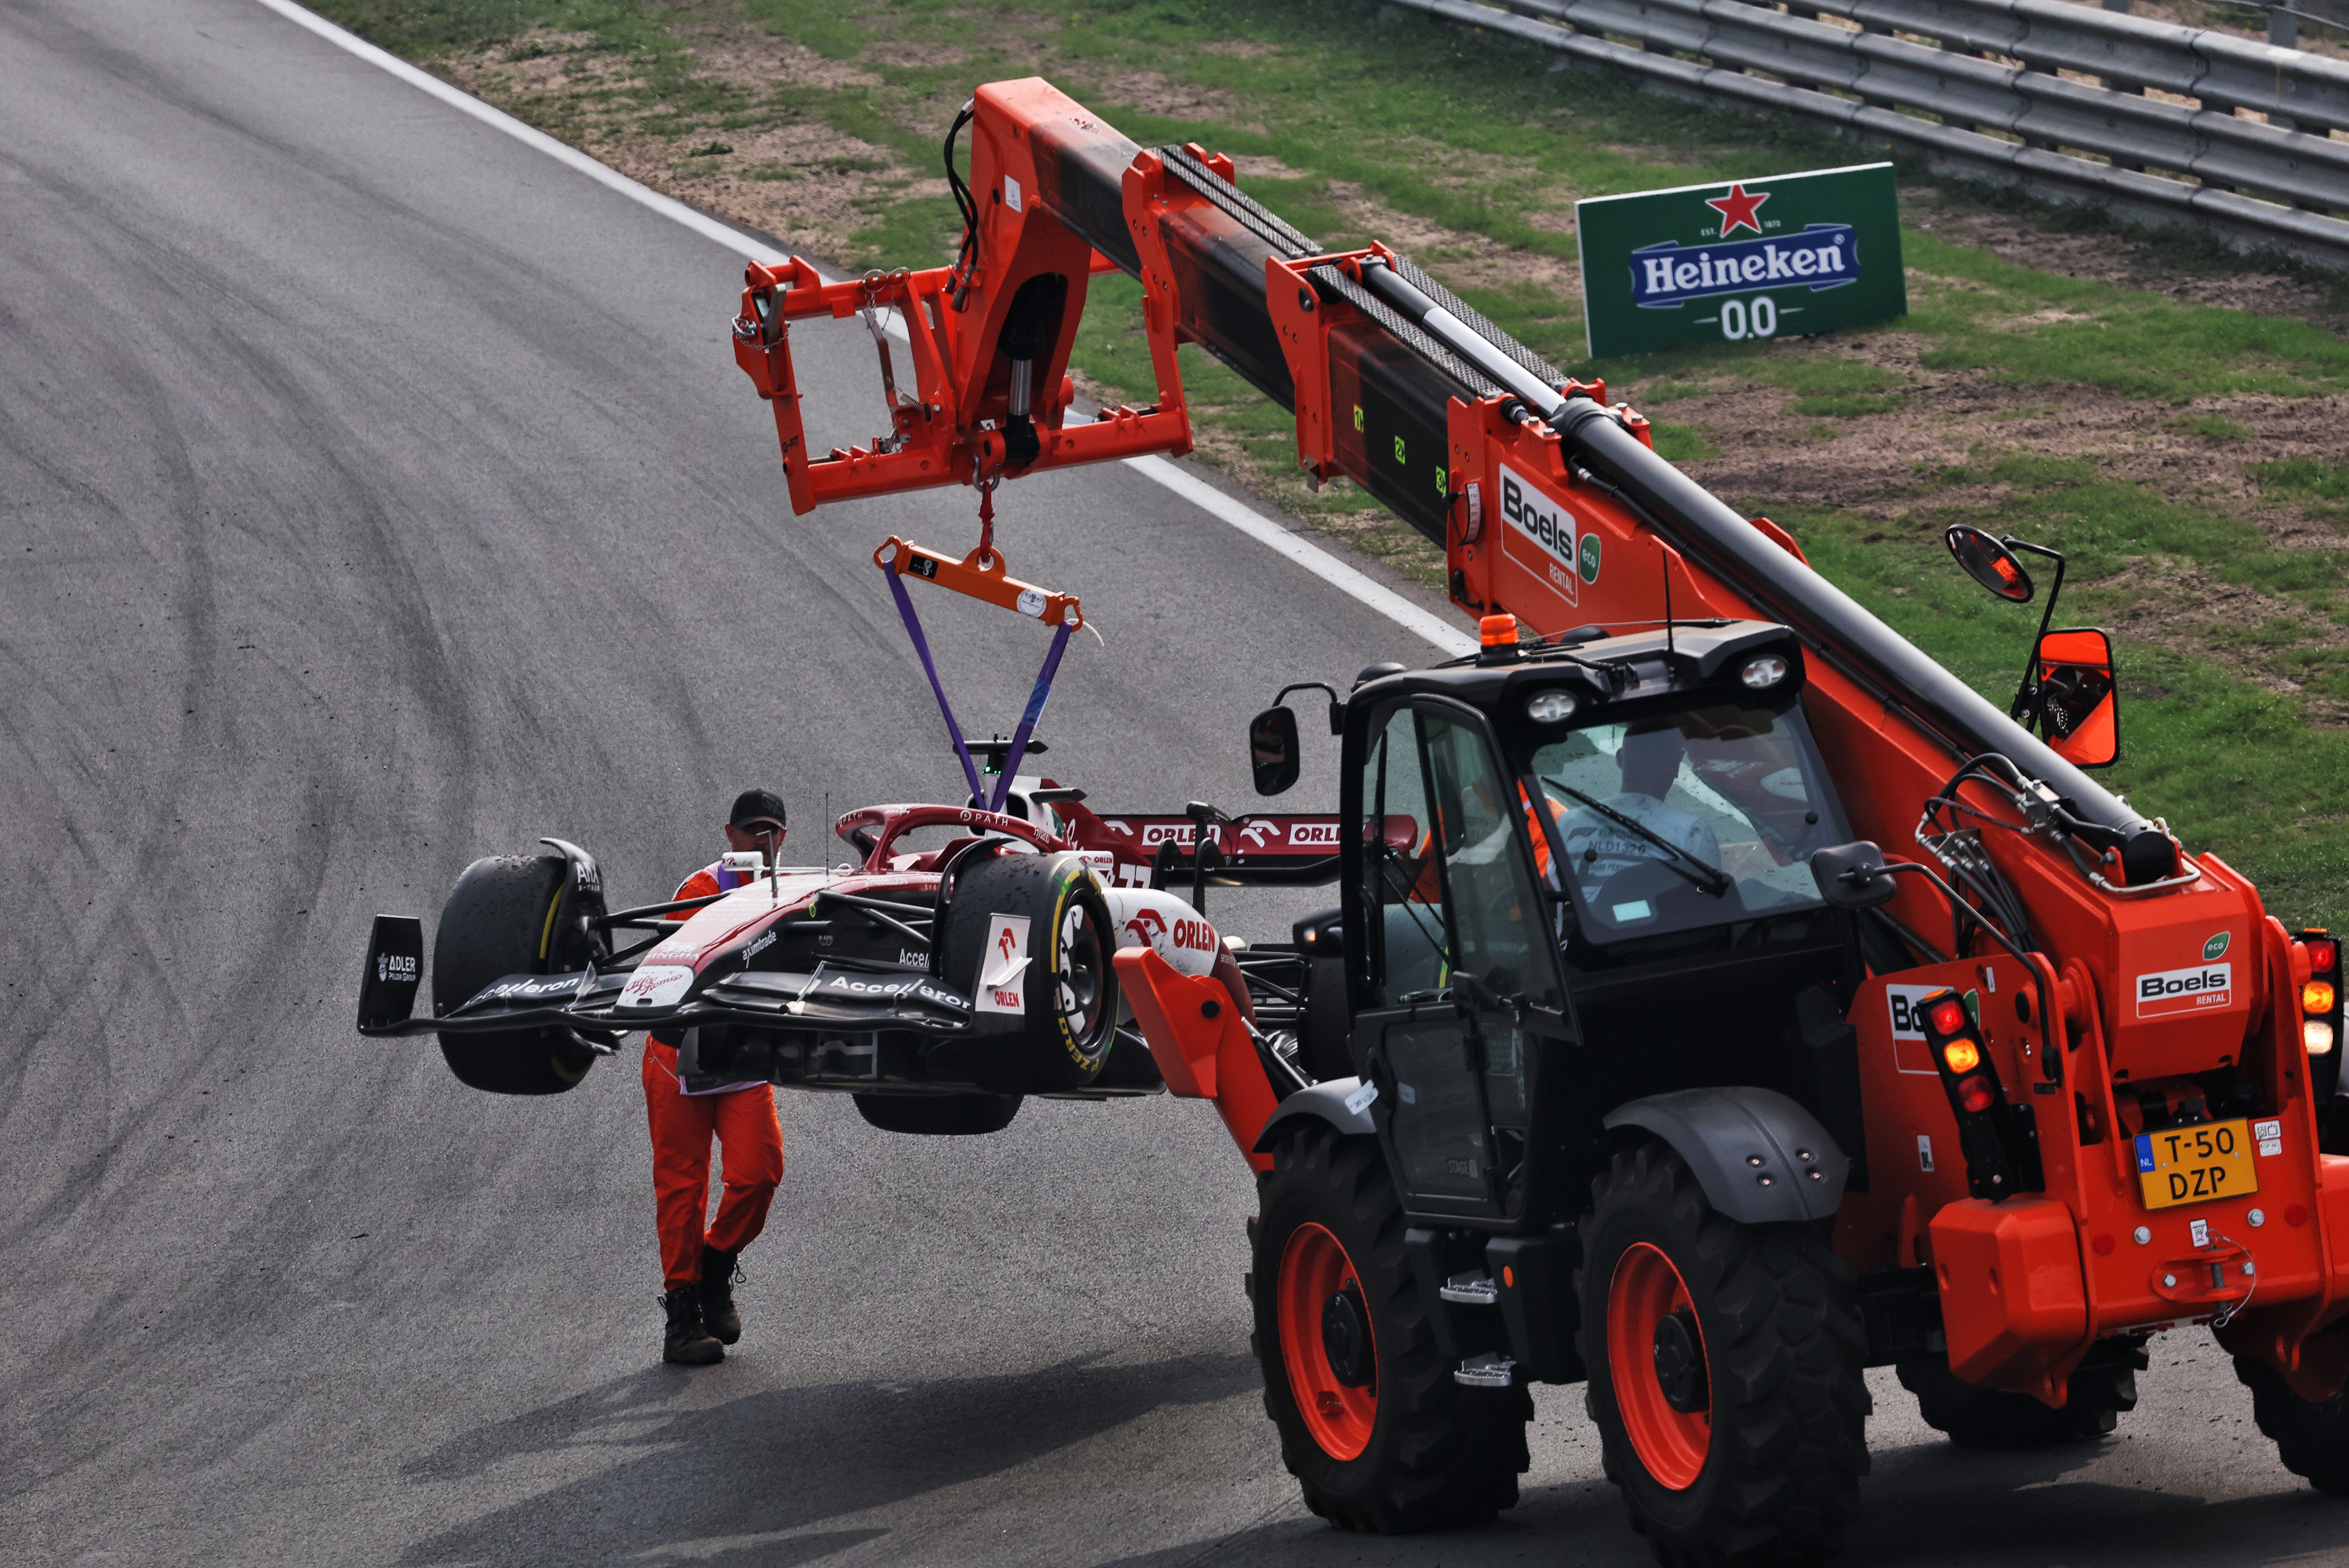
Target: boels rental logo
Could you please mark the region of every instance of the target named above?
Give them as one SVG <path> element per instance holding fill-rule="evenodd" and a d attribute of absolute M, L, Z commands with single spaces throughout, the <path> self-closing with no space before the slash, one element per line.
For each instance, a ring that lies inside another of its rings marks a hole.
<path fill-rule="evenodd" d="M 1593 357 L 1651 351 L 1682 343 L 1754 340 L 1818 333 L 1888 320 L 1906 313 L 1905 282 L 1891 165 L 1886 163 L 1590 200 L 1577 203 L 1589 350 Z"/>

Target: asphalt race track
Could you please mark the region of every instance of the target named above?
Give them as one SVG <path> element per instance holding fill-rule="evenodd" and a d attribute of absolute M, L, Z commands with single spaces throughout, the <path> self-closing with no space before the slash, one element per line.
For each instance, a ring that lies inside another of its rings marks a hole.
<path fill-rule="evenodd" d="M 955 789 L 937 721 L 868 555 L 888 532 L 966 549 L 976 533 L 967 491 L 788 516 L 770 421 L 725 347 L 739 259 L 244 0 L 0 0 L 0 808 L 10 918 L 1 929 L 0 1560 L 12 1563 L 1640 1563 L 1573 1389 L 1544 1388 L 1524 1504 L 1489 1531 L 1385 1542 L 1331 1533 L 1299 1505 L 1261 1412 L 1239 1284 L 1251 1185 L 1212 1116 L 1198 1104 L 1037 1105 L 993 1139 L 923 1141 L 871 1131 L 843 1099 L 782 1097 L 789 1172 L 769 1235 L 746 1256 L 745 1341 L 720 1368 L 662 1366 L 647 1146 L 633 1054 L 557 1100 L 505 1102 L 461 1089 L 428 1043 L 361 1042 L 350 1030 L 359 952 L 377 910 L 431 916 L 463 864 L 554 832 L 596 849 L 624 898 L 656 898 L 711 855 L 723 803 L 748 782 L 772 784 L 794 806 L 793 858 L 832 859 L 825 811 Z M 1001 537 L 1016 573 L 1080 591 L 1105 641 L 1074 643 L 1044 727 L 1053 774 L 1126 807 L 1245 800 L 1244 720 L 1281 682 L 1430 652 L 1413 636 L 1128 470 L 1027 481 L 1005 495 Z M 2014 1458 L 1960 1455 L 1922 1427 L 1889 1374 L 1877 1373 L 1876 1467 L 1853 1564 L 2349 1562 L 2349 1512 L 2280 1469 L 2223 1357 L 2167 1342 L 2115 1440 Z M 1009 729 L 1045 641 L 1031 626 L 931 597 L 945 668 L 970 727 Z M 802 334 L 802 382 L 878 410 L 867 340 Z M 1333 754 L 1309 753 L 1306 794 L 1334 792 Z"/>

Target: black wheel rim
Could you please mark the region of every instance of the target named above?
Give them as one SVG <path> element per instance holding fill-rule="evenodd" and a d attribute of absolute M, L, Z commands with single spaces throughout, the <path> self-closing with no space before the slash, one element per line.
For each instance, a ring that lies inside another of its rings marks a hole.
<path fill-rule="evenodd" d="M 1062 916 L 1060 934 L 1061 967 L 1058 987 L 1059 1010 L 1076 1040 L 1088 1042 L 1096 1033 L 1101 1015 L 1105 968 L 1099 927 L 1081 900 L 1071 900 Z"/>

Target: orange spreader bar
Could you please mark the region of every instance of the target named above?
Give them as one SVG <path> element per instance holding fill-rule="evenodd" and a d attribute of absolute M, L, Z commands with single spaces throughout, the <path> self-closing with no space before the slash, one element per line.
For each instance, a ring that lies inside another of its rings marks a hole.
<path fill-rule="evenodd" d="M 958 560 L 891 535 L 874 554 L 874 563 L 903 576 L 912 576 L 1056 627 L 1065 623 L 1072 628 L 1085 625 L 1079 597 L 1050 591 L 1008 576 L 1006 561 L 1000 550 L 976 550 Z"/>

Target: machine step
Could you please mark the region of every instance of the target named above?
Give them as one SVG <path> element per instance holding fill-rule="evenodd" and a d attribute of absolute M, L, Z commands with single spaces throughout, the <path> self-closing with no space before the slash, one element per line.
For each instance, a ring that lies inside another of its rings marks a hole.
<path fill-rule="evenodd" d="M 1484 1387 L 1508 1387 L 1515 1381 L 1516 1361 L 1500 1352 L 1484 1352 L 1464 1360 L 1454 1374 L 1455 1381 L 1467 1386 Z"/>
<path fill-rule="evenodd" d="M 1498 1301 L 1498 1286 L 1488 1274 L 1463 1272 L 1448 1278 L 1439 1291 L 1439 1296 L 1444 1302 L 1461 1304 L 1493 1305 Z"/>

